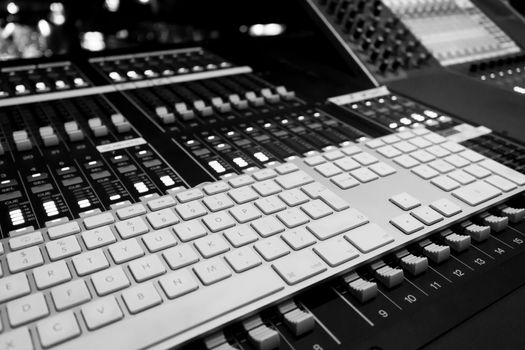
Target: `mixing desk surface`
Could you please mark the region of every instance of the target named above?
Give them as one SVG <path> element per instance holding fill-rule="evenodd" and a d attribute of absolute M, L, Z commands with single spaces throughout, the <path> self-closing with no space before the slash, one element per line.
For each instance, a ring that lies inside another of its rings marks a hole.
<path fill-rule="evenodd" d="M 488 113 L 480 105 L 510 111 L 506 101 L 523 108 L 521 40 L 503 19 L 509 12 L 492 13 L 483 1 L 457 0 L 366 1 L 360 0 L 307 0 L 295 10 L 308 13 L 335 48 L 319 57 L 302 57 L 293 63 L 267 40 L 252 46 L 244 40 L 189 47 L 173 46 L 151 51 L 125 50 L 11 62 L 0 68 L 0 349 L 198 349 L 202 350 L 488 348 L 519 348 L 525 342 L 518 336 L 466 336 L 466 330 L 488 322 L 488 314 L 516 321 L 524 305 L 508 308 L 509 300 L 519 299 L 525 284 L 525 143 L 510 126 L 521 124 L 519 111 L 501 114 L 501 129 L 493 130 L 471 115 Z M 455 84 L 426 96 L 425 84 L 432 75 Z M 325 58 L 338 52 L 344 63 L 326 62 Z M 474 87 L 456 97 L 459 86 Z M 356 89 L 353 78 L 368 89 Z M 464 99 L 479 94 L 479 102 Z"/>

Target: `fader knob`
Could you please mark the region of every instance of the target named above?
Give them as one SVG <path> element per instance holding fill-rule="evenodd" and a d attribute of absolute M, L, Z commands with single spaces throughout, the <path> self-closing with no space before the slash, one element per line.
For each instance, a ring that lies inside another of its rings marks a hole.
<path fill-rule="evenodd" d="M 525 208 L 517 208 L 511 207 L 504 205 L 502 205 L 497 208 L 500 210 L 500 215 L 505 216 L 509 219 L 509 221 L 513 223 L 517 223 L 521 221 L 525 218 Z"/>
<path fill-rule="evenodd" d="M 30 140 L 26 130 L 21 130 L 17 131 L 14 131 L 12 134 L 13 139 L 17 149 L 19 152 L 26 151 L 32 149 L 32 145 L 31 140 Z"/>
<path fill-rule="evenodd" d="M 384 285 L 389 288 L 392 288 L 402 283 L 404 279 L 404 273 L 402 269 L 396 268 L 391 267 L 387 265 L 385 265 L 376 269 L 374 274 L 376 278 Z"/>
<path fill-rule="evenodd" d="M 472 224 L 468 226 L 464 229 L 465 233 L 471 236 L 471 237 L 474 241 L 479 242 L 483 241 L 489 238 L 489 235 L 491 231 L 491 227 L 489 226 L 481 226 L 476 224 Z"/>
<path fill-rule="evenodd" d="M 399 260 L 399 263 L 402 268 L 406 270 L 411 274 L 415 276 L 420 274 L 426 271 L 428 267 L 428 261 L 427 257 L 423 257 L 412 254 L 405 250 L 404 250 L 396 254 L 396 256 Z"/>
<path fill-rule="evenodd" d="M 489 214 L 483 218 L 483 223 L 487 225 L 491 228 L 492 231 L 496 232 L 500 232 L 507 228 L 508 226 L 509 218 L 505 216 L 499 216 L 491 215 Z"/>
<path fill-rule="evenodd" d="M 262 321 L 259 316 L 255 316 L 243 322 L 243 328 L 247 331 L 251 341 L 255 348 L 259 350 L 269 350 L 278 348 L 280 344 L 280 338 L 279 333 L 275 330 L 265 325 Z"/>
<path fill-rule="evenodd" d="M 446 230 L 440 234 L 443 239 L 444 243 L 448 245 L 453 250 L 457 252 L 461 252 L 469 248 L 471 244 L 471 236 L 464 235 L 460 235 L 451 231 L 452 230 Z"/>
<path fill-rule="evenodd" d="M 125 133 L 130 131 L 131 130 L 131 126 L 128 120 L 124 118 L 122 114 L 114 114 L 111 116 L 111 120 L 116 129 L 117 129 L 118 133 Z"/>
<path fill-rule="evenodd" d="M 80 130 L 76 121 L 72 121 L 64 123 L 64 127 L 67 134 L 71 142 L 74 142 L 79 141 L 84 139 L 84 133 Z"/>
<path fill-rule="evenodd" d="M 92 118 L 88 120 L 88 124 L 93 133 L 95 137 L 102 137 L 107 135 L 108 133 L 108 129 L 106 125 L 102 124 L 102 122 L 100 118 Z"/>
<path fill-rule="evenodd" d="M 44 144 L 47 147 L 58 145 L 59 141 L 59 140 L 52 127 L 50 126 L 46 126 L 44 127 L 40 127 L 39 129 L 39 133 Z"/>
<path fill-rule="evenodd" d="M 230 103 L 238 109 L 241 110 L 248 108 L 248 103 L 246 100 L 242 100 L 237 94 L 232 94 L 228 96 Z"/>
<path fill-rule="evenodd" d="M 223 113 L 229 112 L 231 111 L 231 107 L 230 103 L 226 102 L 223 101 L 221 97 L 215 97 L 211 99 L 211 101 L 212 105 L 218 110 Z"/>
<path fill-rule="evenodd" d="M 253 91 L 248 91 L 250 92 L 245 93 L 245 96 L 248 101 L 255 106 L 260 106 L 264 105 L 264 100 L 262 97 L 258 97 Z"/>
<path fill-rule="evenodd" d="M 288 328 L 297 336 L 304 334 L 312 330 L 315 325 L 315 321 L 312 314 L 304 310 L 300 309 L 294 301 L 291 300 L 278 306 L 279 312 L 283 315 L 284 321 Z"/>
<path fill-rule="evenodd" d="M 194 111 L 188 109 L 187 105 L 183 102 L 178 102 L 180 103 L 176 103 L 174 107 L 176 112 L 181 116 L 183 120 L 190 120 L 196 117 Z"/>
<path fill-rule="evenodd" d="M 451 250 L 450 252 L 450 247 L 448 246 L 439 245 L 435 243 L 431 243 L 423 247 L 423 254 L 432 261 L 438 264 L 447 260 L 450 256 Z"/>
<path fill-rule="evenodd" d="M 348 275 L 343 278 L 346 283 L 348 287 L 350 292 L 361 302 L 365 302 L 370 300 L 376 297 L 378 293 L 377 283 L 365 280 L 356 273 L 351 273 L 353 274 Z"/>

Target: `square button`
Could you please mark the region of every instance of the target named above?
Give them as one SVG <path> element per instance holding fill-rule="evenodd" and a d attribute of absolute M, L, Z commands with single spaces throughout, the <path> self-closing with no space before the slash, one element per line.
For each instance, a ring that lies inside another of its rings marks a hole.
<path fill-rule="evenodd" d="M 405 192 L 392 196 L 390 199 L 391 202 L 395 204 L 402 209 L 406 211 L 410 210 L 417 207 L 421 205 L 420 201 L 406 192 Z"/>
<path fill-rule="evenodd" d="M 444 219 L 443 218 L 439 213 L 432 209 L 428 206 L 421 206 L 421 207 L 414 209 L 411 213 L 411 214 L 426 225 L 430 226 Z"/>
<path fill-rule="evenodd" d="M 398 216 L 391 220 L 390 223 L 402 231 L 406 234 L 411 234 L 416 232 L 424 228 L 423 224 L 419 221 L 409 214 L 405 214 Z"/>

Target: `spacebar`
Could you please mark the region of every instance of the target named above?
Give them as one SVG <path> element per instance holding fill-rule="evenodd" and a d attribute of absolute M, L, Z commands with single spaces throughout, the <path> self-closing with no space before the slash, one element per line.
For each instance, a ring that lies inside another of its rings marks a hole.
<path fill-rule="evenodd" d="M 239 308 L 254 302 L 284 289 L 284 281 L 268 266 L 262 266 L 210 286 L 202 288 L 196 291 L 171 301 L 169 300 L 158 306 L 135 316 L 131 316 L 110 326 L 98 330 L 94 333 L 88 333 L 74 341 L 66 343 L 68 349 L 133 349 L 150 347 L 173 337 L 174 344 L 169 343 L 170 348 L 183 341 L 187 341 L 190 334 L 182 334 Z M 211 329 L 197 329 L 199 334 Z M 222 323 L 229 320 L 221 320 Z"/>

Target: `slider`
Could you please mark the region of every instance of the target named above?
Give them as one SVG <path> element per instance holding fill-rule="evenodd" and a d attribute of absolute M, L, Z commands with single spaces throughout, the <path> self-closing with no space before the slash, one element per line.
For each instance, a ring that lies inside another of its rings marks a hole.
<path fill-rule="evenodd" d="M 108 134 L 108 130 L 107 126 L 102 124 L 102 122 L 100 118 L 96 117 L 97 118 L 92 118 L 88 120 L 88 124 L 93 133 L 95 137 L 102 137 L 107 135 Z"/>
<path fill-rule="evenodd" d="M 343 279 L 352 295 L 358 299 L 362 303 L 369 301 L 377 296 L 378 290 L 377 283 L 365 280 L 359 276 L 356 272 L 354 272 L 343 277 Z"/>
<path fill-rule="evenodd" d="M 256 315 L 244 321 L 243 322 L 243 328 L 247 331 L 251 341 L 255 348 L 259 350 L 269 350 L 279 348 L 280 342 L 280 338 L 279 333 L 275 330 L 266 326 L 258 315 Z"/>
<path fill-rule="evenodd" d="M 18 131 L 14 131 L 12 134 L 13 139 L 15 144 L 18 151 L 26 151 L 32 149 L 32 145 L 31 141 L 28 136 L 28 134 L 26 130 L 20 130 Z"/>
<path fill-rule="evenodd" d="M 165 124 L 170 124 L 175 122 L 175 116 L 171 113 L 168 111 L 167 107 L 163 106 L 160 106 L 155 108 L 155 112 L 158 117 L 160 118 L 164 125 Z"/>
<path fill-rule="evenodd" d="M 500 232 L 507 228 L 508 226 L 509 218 L 506 216 L 500 216 L 492 215 L 489 212 L 485 212 L 479 215 L 482 222 L 486 225 L 490 227 L 490 229 L 494 232 Z"/>
<path fill-rule="evenodd" d="M 471 236 L 465 235 L 460 235 L 448 229 L 440 233 L 440 235 L 443 239 L 444 243 L 448 245 L 453 250 L 457 252 L 461 252 L 469 248 L 471 244 Z"/>
<path fill-rule="evenodd" d="M 174 107 L 176 112 L 181 116 L 183 120 L 190 120 L 195 118 L 195 114 L 193 110 L 189 110 L 186 104 L 187 103 L 181 102 L 177 103 L 176 103 Z"/>
<path fill-rule="evenodd" d="M 399 268 L 396 268 L 386 265 L 383 261 L 379 261 L 374 263 L 369 267 L 374 271 L 375 278 L 388 288 L 392 288 L 402 283 L 404 278 L 404 274 L 403 270 Z"/>
<path fill-rule="evenodd" d="M 230 103 L 238 109 L 241 110 L 248 108 L 248 103 L 246 100 L 242 100 L 237 94 L 232 94 L 228 96 Z"/>
<path fill-rule="evenodd" d="M 506 205 L 502 204 L 497 207 L 497 211 L 498 210 L 500 215 L 505 216 L 509 219 L 509 221 L 513 223 L 517 223 L 521 221 L 525 218 L 525 208 L 518 208 L 510 207 Z"/>
<path fill-rule="evenodd" d="M 411 274 L 415 276 L 420 274 L 426 271 L 428 267 L 428 261 L 427 257 L 416 256 L 416 255 L 410 253 L 405 249 L 395 254 L 396 258 L 399 259 L 399 263 L 402 268 L 406 270 Z"/>
<path fill-rule="evenodd" d="M 443 262 L 447 260 L 450 256 L 451 251 L 449 246 L 443 245 L 439 245 L 426 239 L 418 244 L 422 250 L 422 253 L 429 259 L 433 262 L 438 264 Z"/>
<path fill-rule="evenodd" d="M 207 106 L 202 100 L 198 100 L 193 102 L 194 107 L 201 116 L 206 117 L 213 115 L 213 110 L 211 106 Z"/>
<path fill-rule="evenodd" d="M 223 101 L 221 97 L 215 97 L 211 99 L 212 106 L 213 105 L 218 110 L 223 113 L 229 112 L 231 111 L 231 107 L 230 103 L 226 102 Z"/>
<path fill-rule="evenodd" d="M 261 90 L 261 94 L 268 102 L 272 103 L 276 103 L 279 102 L 280 98 L 281 97 L 277 94 L 275 94 L 268 88 L 264 88 Z"/>
<path fill-rule="evenodd" d="M 263 98 L 262 97 L 258 97 L 253 91 L 250 91 L 245 93 L 245 96 L 248 101 L 255 106 L 261 106 L 265 103 Z"/>
<path fill-rule="evenodd" d="M 469 235 L 474 241 L 479 242 L 483 241 L 489 238 L 489 235 L 491 231 L 491 227 L 489 226 L 483 226 L 475 224 L 469 221 L 465 221 L 467 222 L 464 222 L 460 225 L 463 229 L 465 234 Z"/>
<path fill-rule="evenodd" d="M 285 100 L 291 100 L 295 98 L 295 92 L 291 91 L 288 91 L 285 86 L 280 86 L 276 87 L 276 92 Z"/>
<path fill-rule="evenodd" d="M 50 126 L 39 127 L 39 133 L 42 140 L 45 146 L 48 147 L 54 146 L 58 145 L 59 141 L 59 140 L 52 127 Z"/>
<path fill-rule="evenodd" d="M 75 142 L 80 141 L 84 139 L 84 135 L 83 131 L 79 129 L 78 123 L 75 121 L 72 121 L 64 123 L 64 127 L 67 134 L 71 142 Z"/>
<path fill-rule="evenodd" d="M 119 114 L 114 114 L 111 116 L 111 120 L 116 129 L 117 129 L 118 133 L 125 133 L 130 131 L 131 130 L 131 126 L 128 120 L 124 118 L 122 114 L 118 113 Z"/>
<path fill-rule="evenodd" d="M 302 335 L 312 330 L 315 325 L 315 321 L 312 314 L 299 308 L 293 300 L 288 301 L 283 303 L 278 306 L 278 309 L 284 319 L 284 322 L 289 329 L 297 336 Z"/>
<path fill-rule="evenodd" d="M 204 339 L 204 343 L 206 347 L 206 349 L 211 350 L 236 350 L 238 349 L 229 344 L 223 332 L 219 332 L 214 334 L 213 334 Z"/>

